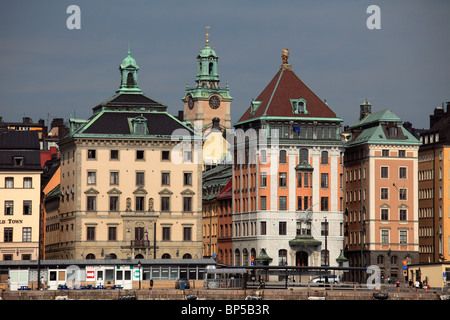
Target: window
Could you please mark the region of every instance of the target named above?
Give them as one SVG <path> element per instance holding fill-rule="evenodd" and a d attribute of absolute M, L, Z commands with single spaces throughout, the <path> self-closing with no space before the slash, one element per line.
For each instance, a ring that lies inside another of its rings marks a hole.
<path fill-rule="evenodd" d="M 260 160 L 263 164 L 264 163 L 267 161 L 266 156 L 266 150 L 261 150 L 260 153 Z"/>
<path fill-rule="evenodd" d="M 382 152 L 382 156 L 385 157 L 389 157 L 389 150 L 387 149 L 383 149 Z"/>
<path fill-rule="evenodd" d="M 88 159 L 96 159 L 96 150 L 92 149 L 90 149 L 89 151 L 88 149 L 87 155 Z"/>
<path fill-rule="evenodd" d="M 305 196 L 304 199 L 304 210 L 308 210 L 309 209 L 308 202 L 308 197 Z"/>
<path fill-rule="evenodd" d="M 326 211 L 330 210 L 328 208 L 328 197 L 321 197 L 321 211 Z"/>
<path fill-rule="evenodd" d="M 144 200 L 145 198 L 141 196 L 137 196 L 135 199 L 135 211 L 144 211 Z"/>
<path fill-rule="evenodd" d="M 91 172 L 87 172 L 87 184 L 90 185 L 95 185 L 96 183 L 96 172 L 92 171 Z"/>
<path fill-rule="evenodd" d="M 284 211 L 287 210 L 287 197 L 285 196 L 279 196 L 279 209 L 280 211 Z"/>
<path fill-rule="evenodd" d="M 112 211 L 118 211 L 119 209 L 118 203 L 119 201 L 119 197 L 117 196 L 110 196 L 109 200 L 109 210 Z"/>
<path fill-rule="evenodd" d="M 87 211 L 95 211 L 96 209 L 96 196 L 87 196 Z"/>
<path fill-rule="evenodd" d="M 261 172 L 260 179 L 260 186 L 262 187 L 266 187 L 267 185 L 267 177 L 266 172 Z"/>
<path fill-rule="evenodd" d="M 24 165 L 24 158 L 22 157 L 14 157 L 13 162 L 14 166 L 16 167 L 20 167 Z"/>
<path fill-rule="evenodd" d="M 405 209 L 400 209 L 399 212 L 399 220 L 402 221 L 406 221 L 407 219 L 407 210 Z"/>
<path fill-rule="evenodd" d="M 170 151 L 162 151 L 162 158 L 160 159 L 165 160 L 170 160 Z"/>
<path fill-rule="evenodd" d="M 32 231 L 31 227 L 24 227 L 22 230 L 22 241 L 25 242 L 31 242 L 31 231 Z"/>
<path fill-rule="evenodd" d="M 4 228 L 4 242 L 13 242 L 13 228 Z"/>
<path fill-rule="evenodd" d="M 170 185 L 170 173 L 166 172 L 162 172 L 161 175 L 161 185 Z"/>
<path fill-rule="evenodd" d="M 302 187 L 302 172 L 297 172 L 297 187 Z"/>
<path fill-rule="evenodd" d="M 166 211 L 170 211 L 170 197 L 161 197 L 161 211 L 168 212 Z"/>
<path fill-rule="evenodd" d="M 321 156 L 321 164 L 328 164 L 328 152 L 326 151 L 322 151 Z"/>
<path fill-rule="evenodd" d="M 286 151 L 284 150 L 280 150 L 279 155 L 279 160 L 280 158 L 279 162 L 284 164 L 285 162 L 286 164 Z"/>
<path fill-rule="evenodd" d="M 381 178 L 388 178 L 388 169 L 390 168 L 386 167 L 381 167 Z"/>
<path fill-rule="evenodd" d="M 24 200 L 23 203 L 23 215 L 31 215 L 32 213 L 32 201 L 30 200 Z"/>
<path fill-rule="evenodd" d="M 389 242 L 389 230 L 381 230 L 381 243 L 384 244 L 388 244 Z"/>
<path fill-rule="evenodd" d="M 407 200 L 407 189 L 402 188 L 400 189 L 399 190 L 399 199 L 402 200 Z"/>
<path fill-rule="evenodd" d="M 280 221 L 279 224 L 279 235 L 286 235 L 287 231 L 287 229 L 286 222 L 284 221 Z"/>
<path fill-rule="evenodd" d="M 287 173 L 285 172 L 280 172 L 279 175 L 279 187 L 286 187 L 287 185 Z"/>
<path fill-rule="evenodd" d="M 399 179 L 406 179 L 407 177 L 407 168 L 405 167 L 400 167 L 399 170 Z"/>
<path fill-rule="evenodd" d="M 304 182 L 304 187 L 308 187 L 309 185 L 309 174 L 306 172 L 304 172 L 304 177 L 303 184 Z M 312 174 L 311 175 L 312 177 Z M 312 185 L 311 186 L 312 188 Z"/>
<path fill-rule="evenodd" d="M 118 185 L 119 183 L 119 172 L 117 171 L 113 171 L 111 172 L 110 173 L 110 185 Z"/>
<path fill-rule="evenodd" d="M 400 230 L 400 238 L 399 240 L 400 244 L 407 244 L 407 231 L 405 230 Z"/>
<path fill-rule="evenodd" d="M 381 199 L 384 200 L 388 200 L 388 188 L 381 188 Z"/>
<path fill-rule="evenodd" d="M 144 184 L 144 172 L 136 172 L 136 185 L 139 186 L 143 186 Z"/>
<path fill-rule="evenodd" d="M 23 188 L 32 188 L 32 178 L 30 177 L 25 177 L 23 180 Z"/>
<path fill-rule="evenodd" d="M 398 153 L 398 157 L 406 157 L 406 153 L 405 150 L 399 150 Z"/>
<path fill-rule="evenodd" d="M 95 227 L 89 226 L 87 228 L 87 236 L 86 240 L 89 241 L 95 241 Z"/>
<path fill-rule="evenodd" d="M 162 230 L 162 240 L 165 241 L 170 241 L 171 239 L 171 234 L 170 229 L 172 228 L 168 227 L 163 227 Z"/>
<path fill-rule="evenodd" d="M 186 241 L 192 241 L 192 228 L 190 227 L 184 227 L 183 230 L 183 240 Z"/>
<path fill-rule="evenodd" d="M 265 221 L 261 221 L 260 224 L 260 234 L 262 235 L 266 235 L 266 223 Z"/>
<path fill-rule="evenodd" d="M 117 150 L 110 150 L 110 159 L 113 160 L 118 160 L 119 158 L 119 151 Z"/>
<path fill-rule="evenodd" d="M 115 227 L 108 227 L 108 240 L 111 241 L 116 241 L 117 239 L 117 228 Z"/>
<path fill-rule="evenodd" d="M 261 196 L 260 199 L 260 210 L 267 210 L 266 207 L 267 206 L 266 201 L 266 196 Z"/>
<path fill-rule="evenodd" d="M 144 158 L 144 150 L 137 150 L 136 153 L 136 159 L 139 160 L 143 160 Z"/>
<path fill-rule="evenodd" d="M 14 178 L 12 177 L 6 177 L 5 180 L 5 188 L 14 188 Z"/>
<path fill-rule="evenodd" d="M 10 201 L 5 201 L 5 210 L 4 214 L 7 215 L 13 215 L 14 212 L 13 207 L 13 201 L 12 201 L 8 200 Z"/>
<path fill-rule="evenodd" d="M 192 211 L 192 197 L 183 197 L 183 211 L 189 212 Z"/>
<path fill-rule="evenodd" d="M 321 188 L 328 188 L 328 173 L 321 173 Z"/>
<path fill-rule="evenodd" d="M 188 172 L 184 172 L 183 177 L 183 182 L 184 186 L 192 186 L 192 173 Z"/>
<path fill-rule="evenodd" d="M 381 209 L 381 220 L 385 221 L 389 220 L 389 210 L 387 209 Z"/>
<path fill-rule="evenodd" d="M 309 160 L 308 149 L 302 148 L 299 152 L 299 164 L 308 164 L 309 162 Z"/>
<path fill-rule="evenodd" d="M 398 133 L 398 128 L 396 127 L 390 127 L 389 130 L 389 135 L 392 137 L 397 137 Z"/>
<path fill-rule="evenodd" d="M 278 252 L 279 258 L 278 265 L 282 266 L 287 265 L 287 250 L 285 249 L 280 249 Z"/>
<path fill-rule="evenodd" d="M 298 211 L 302 210 L 302 198 L 303 197 L 299 196 L 297 198 L 297 209 Z"/>

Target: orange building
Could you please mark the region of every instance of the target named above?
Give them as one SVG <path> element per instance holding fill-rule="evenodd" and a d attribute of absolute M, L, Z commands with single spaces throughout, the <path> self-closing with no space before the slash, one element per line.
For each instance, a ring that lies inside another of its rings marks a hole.
<path fill-rule="evenodd" d="M 351 135 L 347 143 L 344 160 L 345 168 L 345 202 L 346 206 L 345 255 L 349 260 L 349 267 L 376 265 L 380 267 L 382 276 L 387 278 L 404 280 L 403 273 L 403 263 L 418 263 L 418 202 L 417 198 L 418 188 L 417 170 L 418 166 L 417 158 L 420 142 L 402 126 L 402 120 L 389 110 L 384 110 L 371 114 L 371 104 L 367 101 L 360 106 L 360 119 L 353 124 L 350 128 Z M 357 273 L 350 273 L 351 280 L 356 281 L 360 280 L 361 275 Z"/>
<path fill-rule="evenodd" d="M 236 124 L 235 157 L 233 169 L 233 213 L 232 217 L 233 251 L 233 265 L 261 264 L 265 265 L 318 266 L 322 265 L 337 266 L 336 259 L 339 255 L 343 242 L 342 228 L 343 224 L 342 204 L 343 192 L 342 178 L 343 166 L 341 161 L 344 149 L 340 133 L 342 120 L 296 76 L 287 60 L 289 52 L 286 48 L 282 53 L 283 63 L 277 73 Z"/>

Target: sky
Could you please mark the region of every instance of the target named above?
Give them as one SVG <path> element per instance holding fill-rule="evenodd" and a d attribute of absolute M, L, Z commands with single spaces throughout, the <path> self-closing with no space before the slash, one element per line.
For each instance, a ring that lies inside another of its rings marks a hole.
<path fill-rule="evenodd" d="M 50 121 L 54 118 L 69 118 L 88 119 L 92 114 L 92 108 L 115 94 L 120 82 L 119 65 L 126 56 L 129 45 L 139 67 L 139 86 L 146 95 L 168 106 L 168 111 L 175 116 L 183 107 L 182 99 L 187 85 L 194 86 L 197 69 L 196 56 L 205 43 L 206 26 L 210 26 L 209 39 L 219 58 L 219 85 L 223 87 L 228 83 L 233 101 L 231 105 L 231 119 L 235 123 L 276 74 L 281 64 L 281 49 L 288 48 L 290 52 L 289 62 L 297 76 L 329 106 L 348 126 L 359 118 L 359 105 L 367 98 L 372 105 L 372 112 L 390 109 L 404 121 L 412 122 L 414 128 L 429 128 L 429 116 L 435 108 L 450 100 L 450 1 L 444 0 L 375 0 L 331 1 L 281 0 L 277 1 L 261 0 L 193 0 L 189 1 L 173 0 L 158 1 L 148 0 L 110 1 L 16 0 L 2 1 L 0 13 L 0 115 L 4 121 L 15 122 L 22 121 L 22 117 L 31 117 L 35 123 L 40 119 Z M 80 29 L 69 29 L 66 23 L 73 13 L 66 13 L 70 4 L 80 7 Z M 379 6 L 379 29 L 368 29 L 367 20 L 373 21 L 373 12 L 366 13 L 370 4 Z"/>

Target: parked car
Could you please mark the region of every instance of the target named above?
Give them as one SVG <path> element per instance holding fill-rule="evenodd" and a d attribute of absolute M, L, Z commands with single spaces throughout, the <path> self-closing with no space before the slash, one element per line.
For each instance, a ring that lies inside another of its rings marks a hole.
<path fill-rule="evenodd" d="M 175 284 L 175 289 L 181 289 L 182 284 L 184 284 L 184 288 L 186 289 L 190 289 L 190 284 L 188 279 L 178 279 Z"/>
<path fill-rule="evenodd" d="M 315 278 L 310 281 L 310 283 L 340 283 L 340 279 L 338 275 L 324 275 Z"/>

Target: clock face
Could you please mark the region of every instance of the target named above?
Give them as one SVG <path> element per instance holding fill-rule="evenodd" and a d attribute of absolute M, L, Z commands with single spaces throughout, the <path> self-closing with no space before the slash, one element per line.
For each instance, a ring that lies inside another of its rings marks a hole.
<path fill-rule="evenodd" d="M 194 106 L 194 102 L 192 96 L 188 96 L 188 105 L 189 109 L 190 109 L 192 110 Z"/>
<path fill-rule="evenodd" d="M 212 109 L 217 109 L 220 105 L 220 101 L 218 97 L 216 96 L 212 96 L 209 100 L 209 104 Z"/>

